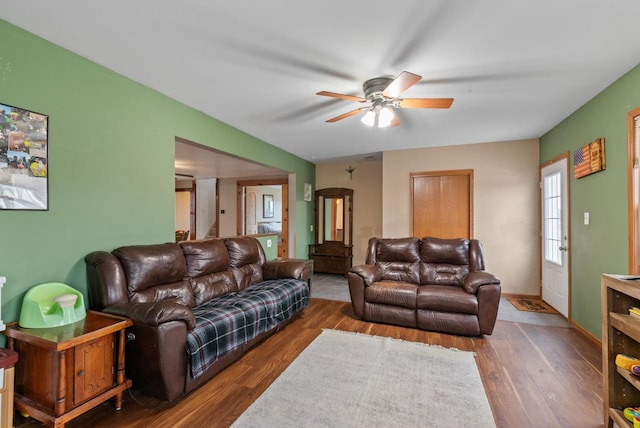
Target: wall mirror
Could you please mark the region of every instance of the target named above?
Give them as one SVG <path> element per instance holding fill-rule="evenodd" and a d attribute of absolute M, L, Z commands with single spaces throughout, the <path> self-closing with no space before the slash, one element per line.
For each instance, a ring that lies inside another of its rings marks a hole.
<path fill-rule="evenodd" d="M 324 241 L 344 241 L 344 207 L 343 198 L 328 197 L 324 199 L 324 213 L 323 211 L 324 218 L 324 222 L 323 226 L 324 230 Z"/>
<path fill-rule="evenodd" d="M 346 274 L 351 265 L 352 251 L 352 241 L 353 189 L 339 188 L 328 188 L 315 191 L 316 235 L 316 243 L 310 246 L 309 256 L 314 262 L 314 272 L 320 272 Z"/>

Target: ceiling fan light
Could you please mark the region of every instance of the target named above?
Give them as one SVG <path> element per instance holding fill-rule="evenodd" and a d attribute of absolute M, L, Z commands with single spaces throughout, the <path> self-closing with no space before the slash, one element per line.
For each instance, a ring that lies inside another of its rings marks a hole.
<path fill-rule="evenodd" d="M 384 107 L 379 110 L 378 124 L 378 128 L 382 128 L 390 126 L 395 116 L 392 110 L 388 107 Z"/>
<path fill-rule="evenodd" d="M 364 124 L 368 126 L 373 127 L 375 123 L 376 115 L 374 111 L 370 110 L 362 117 L 361 122 Z"/>

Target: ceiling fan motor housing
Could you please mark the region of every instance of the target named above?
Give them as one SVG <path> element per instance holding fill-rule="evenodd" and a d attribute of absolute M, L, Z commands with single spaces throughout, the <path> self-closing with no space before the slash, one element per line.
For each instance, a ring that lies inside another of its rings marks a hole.
<path fill-rule="evenodd" d="M 382 93 L 389 85 L 394 79 L 389 77 L 379 77 L 370 79 L 364 82 L 363 87 L 364 94 L 366 99 L 370 101 L 377 99 L 382 99 L 383 97 Z"/>

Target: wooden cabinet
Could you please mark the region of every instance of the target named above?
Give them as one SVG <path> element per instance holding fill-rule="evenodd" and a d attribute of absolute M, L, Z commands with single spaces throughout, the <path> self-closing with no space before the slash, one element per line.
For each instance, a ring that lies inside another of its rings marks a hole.
<path fill-rule="evenodd" d="M 621 428 L 634 426 L 625 419 L 622 412 L 625 407 L 631 407 L 640 406 L 640 377 L 634 375 L 629 371 L 616 366 L 615 359 L 618 354 L 625 354 L 640 358 L 640 318 L 629 315 L 628 309 L 634 306 L 640 307 L 640 282 L 636 280 L 626 280 L 624 276 L 603 274 L 601 279 L 602 305 L 602 318 L 603 324 L 602 335 L 604 402 L 604 419 L 605 427 L 612 428 L 614 423 Z"/>
<path fill-rule="evenodd" d="M 14 405 L 14 387 L 15 365 L 18 359 L 18 354 L 14 351 L 7 349 L 0 349 L 0 427 L 13 427 Z"/>
<path fill-rule="evenodd" d="M 332 273 L 346 275 L 352 265 L 353 217 L 353 190 L 344 188 L 328 188 L 315 191 L 315 211 L 316 243 L 309 246 L 309 258 L 314 261 L 314 272 Z"/>
<path fill-rule="evenodd" d="M 333 245 L 328 243 L 318 245 L 314 244 L 309 245 L 309 257 L 314 263 L 314 272 L 328 273 L 346 275 L 352 266 L 352 246 L 346 246 L 341 244 Z"/>
<path fill-rule="evenodd" d="M 122 392 L 131 386 L 131 381 L 124 377 L 125 362 L 124 357 L 125 329 L 133 324 L 130 320 L 97 312 L 89 311 L 84 320 L 61 327 L 34 329 L 21 328 L 17 323 L 9 324 L 4 333 L 8 338 L 8 348 L 17 351 L 19 355 L 15 376 L 15 405 L 17 409 L 46 424 L 56 427 L 63 427 L 65 423 L 114 396 L 116 409 L 120 409 L 122 405 Z"/>

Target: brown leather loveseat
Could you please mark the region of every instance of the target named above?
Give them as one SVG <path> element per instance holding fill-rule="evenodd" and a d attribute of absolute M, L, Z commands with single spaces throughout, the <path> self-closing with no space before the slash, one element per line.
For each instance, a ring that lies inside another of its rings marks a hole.
<path fill-rule="evenodd" d="M 85 256 L 91 309 L 131 318 L 135 324 L 127 333 L 126 356 L 126 371 L 135 388 L 162 399 L 173 401 L 200 386 L 241 356 L 253 345 L 279 329 L 308 305 L 310 272 L 308 262 L 282 259 L 267 262 L 261 244 L 254 238 L 233 238 L 121 247 L 111 252 L 97 251 Z"/>
<path fill-rule="evenodd" d="M 384 239 L 374 238 L 369 240 L 365 264 L 352 268 L 348 274 L 348 280 L 353 308 L 356 316 L 368 321 L 379 322 L 460 335 L 475 336 L 492 333 L 496 320 L 501 291 L 500 280 L 493 275 L 484 271 L 484 262 L 481 244 L 478 240 L 425 238 L 421 239 L 413 238 Z"/>

